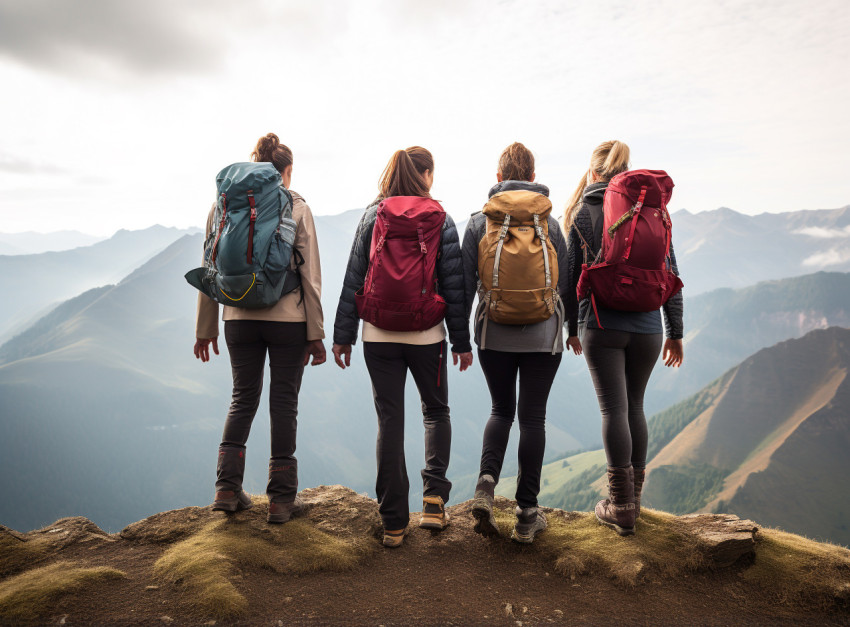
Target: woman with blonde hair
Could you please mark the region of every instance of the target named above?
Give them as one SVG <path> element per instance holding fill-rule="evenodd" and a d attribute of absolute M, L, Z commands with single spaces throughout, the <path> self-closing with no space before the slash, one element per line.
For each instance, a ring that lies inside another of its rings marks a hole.
<path fill-rule="evenodd" d="M 356 341 L 361 320 L 364 359 L 371 379 L 378 421 L 376 493 L 384 530 L 383 545 L 392 548 L 401 546 L 409 524 L 409 487 L 404 448 L 404 388 L 409 370 L 420 394 L 425 430 L 425 467 L 421 472 L 423 483 L 423 508 L 419 527 L 439 531 L 450 523 L 445 507 L 452 485 L 446 476 L 451 448 L 451 427 L 448 400 L 446 326 L 454 362 L 463 372 L 472 362 L 468 325 L 464 312 L 463 271 L 457 231 L 452 219 L 430 195 L 434 174 L 433 155 L 423 147 L 415 146 L 394 153 L 381 178 L 379 197 L 366 208 L 355 233 L 336 314 L 333 353 L 337 365 L 344 369 L 350 365 L 352 346 Z"/>
<path fill-rule="evenodd" d="M 567 234 L 570 276 L 567 302 L 568 346 L 577 355 L 584 353 L 597 394 L 602 416 L 602 432 L 608 467 L 609 498 L 599 502 L 594 510 L 598 520 L 623 535 L 633 535 L 635 521 L 640 511 L 640 497 L 645 476 L 648 431 L 643 406 L 645 390 L 663 344 L 663 360 L 668 367 L 681 365 L 683 357 L 683 298 L 680 290 L 663 305 L 667 340 L 663 341 L 661 311 L 623 311 L 599 306 L 592 310 L 590 297 L 578 302 L 576 290 L 583 264 L 591 264 L 599 253 L 603 238 L 603 198 L 612 177 L 629 170 L 630 148 L 621 141 L 606 141 L 593 150 L 589 167 L 567 205 L 563 225 Z M 670 270 L 679 275 L 672 243 L 669 249 Z"/>

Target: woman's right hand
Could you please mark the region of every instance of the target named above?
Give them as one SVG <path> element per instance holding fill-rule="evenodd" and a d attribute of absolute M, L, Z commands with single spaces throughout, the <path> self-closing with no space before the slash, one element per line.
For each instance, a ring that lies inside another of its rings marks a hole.
<path fill-rule="evenodd" d="M 683 343 L 682 339 L 675 340 L 668 338 L 665 342 L 663 349 L 662 357 L 667 367 L 680 367 L 683 361 Z"/>
<path fill-rule="evenodd" d="M 215 355 L 219 355 L 219 351 L 217 343 L 217 338 L 206 339 L 200 338 L 196 338 L 196 342 L 194 346 L 194 354 L 197 359 L 201 359 L 202 362 L 206 362 L 210 360 L 209 348 L 211 343 Z"/>
<path fill-rule="evenodd" d="M 577 336 L 570 336 L 567 341 L 567 349 L 573 351 L 575 355 L 581 355 L 583 351 L 582 346 L 580 340 Z"/>
<path fill-rule="evenodd" d="M 342 369 L 344 369 L 350 365 L 352 345 L 348 344 L 343 345 L 339 344 L 334 344 L 332 350 L 336 364 Z"/>

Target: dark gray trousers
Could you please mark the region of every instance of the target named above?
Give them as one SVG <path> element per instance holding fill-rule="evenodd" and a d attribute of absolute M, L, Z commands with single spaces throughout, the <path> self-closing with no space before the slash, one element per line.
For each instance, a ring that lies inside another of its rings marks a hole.
<path fill-rule="evenodd" d="M 588 328 L 585 332 L 582 341 L 585 356 L 596 391 L 602 416 L 602 437 L 609 467 L 644 467 L 646 463 L 648 436 L 647 425 L 643 407 L 645 390 L 660 353 L 663 341 L 663 334 L 646 334 Z"/>
<path fill-rule="evenodd" d="M 266 353 L 269 357 L 270 377 L 269 395 L 271 438 L 271 455 L 267 490 L 270 500 L 277 502 L 292 501 L 297 493 L 297 461 L 295 457 L 298 399 L 304 367 L 303 362 L 306 346 L 306 323 L 238 320 L 225 322 L 225 337 L 232 365 L 233 391 L 231 405 L 225 422 L 221 445 L 225 447 L 245 447 L 262 392 Z M 233 489 L 231 485 L 216 485 L 220 489 Z"/>
<path fill-rule="evenodd" d="M 376 493 L 384 528 L 394 530 L 405 528 L 410 520 L 408 500 L 409 484 L 404 452 L 404 391 L 408 369 L 412 375 L 420 395 L 425 429 L 425 467 L 421 472 L 425 496 L 441 496 L 445 502 L 449 497 L 451 482 L 446 478 L 451 446 L 451 427 L 448 402 L 447 379 L 447 351 L 445 342 L 428 345 L 415 345 L 379 342 L 363 342 L 365 360 L 372 382 L 374 399 L 378 420 Z"/>

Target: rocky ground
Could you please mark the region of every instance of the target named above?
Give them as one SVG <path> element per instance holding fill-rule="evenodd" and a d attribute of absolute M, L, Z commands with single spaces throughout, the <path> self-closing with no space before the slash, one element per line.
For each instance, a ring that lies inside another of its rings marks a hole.
<path fill-rule="evenodd" d="M 402 548 L 391 550 L 379 546 L 380 526 L 376 502 L 339 485 L 302 491 L 310 507 L 305 516 L 280 527 L 265 524 L 267 504 L 259 498 L 252 510 L 233 515 L 195 507 L 157 514 L 110 536 L 84 518 L 65 518 L 46 528 L 24 534 L 0 527 L 0 622 L 7 624 L 80 624 L 421 625 L 663 624 L 850 624 L 850 550 L 758 528 L 754 523 L 727 516 L 676 517 L 658 512 L 645 512 L 633 538 L 622 538 L 597 524 L 590 514 L 547 510 L 550 527 L 529 547 L 509 542 L 513 503 L 500 497 L 497 501 L 501 538 L 488 539 L 474 534 L 469 502 L 450 508 L 451 526 L 441 533 L 417 529 L 418 514 L 411 516 L 411 532 Z"/>

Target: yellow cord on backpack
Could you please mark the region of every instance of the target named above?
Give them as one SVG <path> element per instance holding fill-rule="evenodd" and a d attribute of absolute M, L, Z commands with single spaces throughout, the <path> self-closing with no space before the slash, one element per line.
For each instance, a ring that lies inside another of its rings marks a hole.
<path fill-rule="evenodd" d="M 241 300 L 246 296 L 253 286 L 255 282 L 256 278 L 256 274 L 254 272 L 252 275 L 252 283 L 243 295 L 239 298 L 233 298 L 228 295 L 224 290 L 219 287 L 220 291 L 229 299 L 234 302 L 237 302 Z"/>

